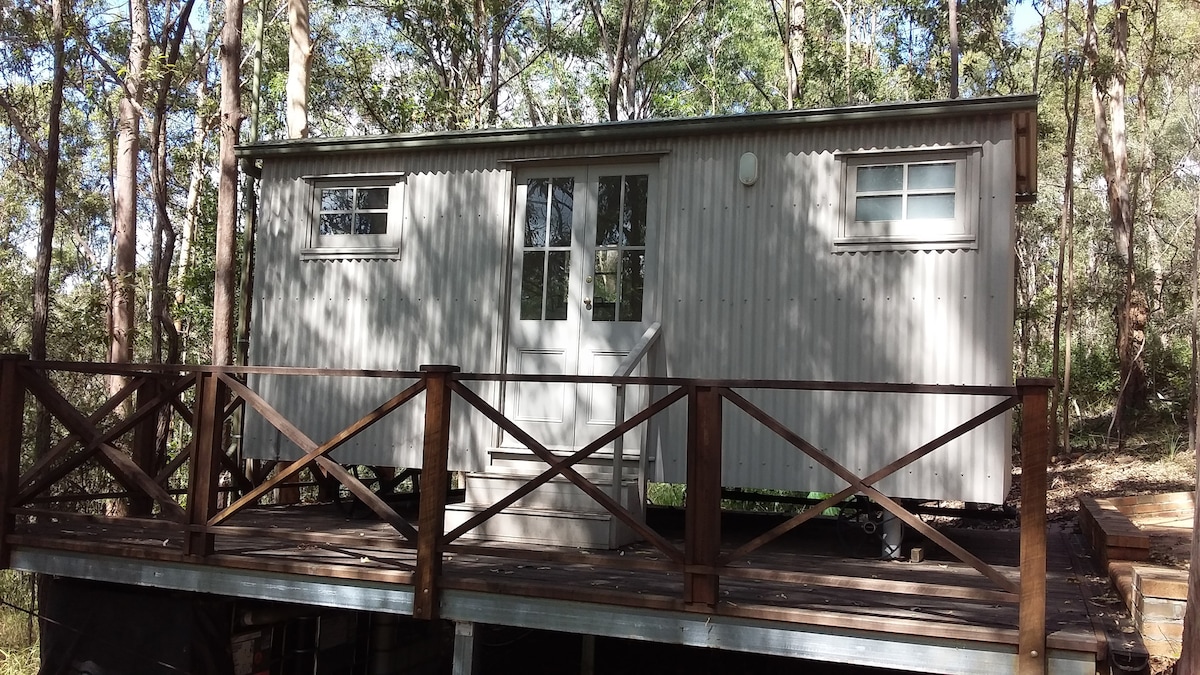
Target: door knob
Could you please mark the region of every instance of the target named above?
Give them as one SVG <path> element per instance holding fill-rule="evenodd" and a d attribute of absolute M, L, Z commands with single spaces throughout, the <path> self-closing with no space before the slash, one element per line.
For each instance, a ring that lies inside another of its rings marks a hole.
<path fill-rule="evenodd" d="M 585 309 L 586 309 L 590 311 L 592 308 L 592 302 L 591 298 L 586 298 L 584 299 L 584 303 Z"/>

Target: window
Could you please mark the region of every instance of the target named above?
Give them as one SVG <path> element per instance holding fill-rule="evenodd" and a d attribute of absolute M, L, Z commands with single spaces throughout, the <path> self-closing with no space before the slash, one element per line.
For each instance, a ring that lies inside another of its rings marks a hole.
<path fill-rule="evenodd" d="M 954 246 L 968 248 L 975 248 L 978 205 L 978 148 L 957 148 L 945 150 L 884 153 L 850 153 L 842 155 L 844 196 L 843 215 L 834 247 L 840 250 L 888 250 Z"/>
<path fill-rule="evenodd" d="M 645 274 L 649 176 L 642 174 L 603 176 L 599 177 L 596 228 L 594 306 L 591 317 L 593 321 L 641 321 Z"/>
<path fill-rule="evenodd" d="M 388 175 L 384 176 L 325 176 L 308 178 L 313 187 L 312 223 L 310 227 L 308 245 L 302 252 L 303 258 L 398 258 L 404 210 L 404 176 Z"/>
<path fill-rule="evenodd" d="M 520 316 L 522 320 L 539 320 L 562 321 L 567 319 L 574 204 L 574 177 L 557 177 L 530 179 L 527 184 L 523 250 Z"/>

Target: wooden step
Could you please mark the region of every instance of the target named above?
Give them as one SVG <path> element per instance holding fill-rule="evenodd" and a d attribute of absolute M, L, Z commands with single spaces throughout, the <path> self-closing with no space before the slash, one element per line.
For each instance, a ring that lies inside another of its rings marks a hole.
<path fill-rule="evenodd" d="M 498 470 L 513 470 L 541 472 L 550 466 L 536 455 L 524 448 L 495 447 L 489 449 L 490 465 Z M 613 454 L 611 450 L 598 450 L 597 452 L 573 465 L 573 470 L 590 479 L 600 479 L 610 477 L 612 473 L 613 461 Z M 639 468 L 639 458 L 636 451 L 627 450 L 621 463 L 623 478 L 635 478 Z M 565 460 L 575 452 L 570 450 L 551 450 L 555 457 Z M 653 466 L 653 457 L 649 457 L 648 466 Z"/>
<path fill-rule="evenodd" d="M 608 513 L 582 513 L 570 511 L 509 507 L 463 535 L 462 539 L 594 549 L 605 549 L 622 546 L 636 540 L 633 531 Z M 446 531 L 452 530 L 486 508 L 481 505 L 458 504 L 447 506 L 445 515 Z"/>
<path fill-rule="evenodd" d="M 524 508 L 545 509 L 586 514 L 606 512 L 594 499 L 569 480 L 561 476 L 556 476 L 517 501 L 513 506 Z M 467 474 L 465 504 L 486 508 L 515 491 L 537 476 L 536 472 L 494 467 L 488 471 Z M 627 479 L 622 481 L 619 502 L 626 508 L 641 513 L 635 480 Z M 612 481 L 606 477 L 589 481 L 604 493 L 611 495 Z"/>

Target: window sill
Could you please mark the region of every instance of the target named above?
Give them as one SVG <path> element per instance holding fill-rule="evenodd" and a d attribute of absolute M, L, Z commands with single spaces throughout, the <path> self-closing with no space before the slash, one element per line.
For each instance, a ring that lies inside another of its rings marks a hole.
<path fill-rule="evenodd" d="M 862 251 L 917 251 L 940 250 L 978 250 L 977 238 L 971 234 L 962 236 L 928 237 L 921 238 L 905 237 L 843 237 L 834 240 L 832 249 L 834 253 Z"/>
<path fill-rule="evenodd" d="M 301 260 L 340 260 L 344 259 L 363 260 L 396 260 L 400 259 L 399 247 L 320 247 L 318 248 L 306 248 L 301 250 L 300 255 Z"/>

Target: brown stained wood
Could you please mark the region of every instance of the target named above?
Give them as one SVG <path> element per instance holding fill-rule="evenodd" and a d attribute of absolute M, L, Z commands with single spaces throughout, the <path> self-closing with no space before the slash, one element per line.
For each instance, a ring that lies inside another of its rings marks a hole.
<path fill-rule="evenodd" d="M 561 549 L 524 549 L 493 545 L 469 545 L 455 544 L 444 548 L 445 555 L 456 555 L 482 557 L 565 564 L 584 564 L 606 569 L 663 573 L 680 572 L 680 565 L 674 562 L 642 559 L 631 555 L 614 557 Z"/>
<path fill-rule="evenodd" d="M 42 474 L 69 452 L 75 444 L 82 440 L 77 434 L 69 433 L 42 457 L 37 459 L 31 467 L 21 476 L 19 486 L 23 491 L 33 482 L 42 478 Z M 141 383 L 140 379 L 129 380 L 117 393 L 108 398 L 105 403 L 92 414 L 86 418 L 89 426 L 95 426 L 125 401 L 128 397 Z M 50 483 L 56 482 L 61 476 L 50 481 Z M 39 373 L 32 377 L 42 377 Z"/>
<path fill-rule="evenodd" d="M 105 516 L 93 514 L 84 514 L 52 509 L 25 507 L 17 508 L 15 512 L 21 515 L 67 522 L 75 522 L 99 525 L 115 525 L 182 534 L 185 526 L 178 522 L 147 517 L 143 518 L 123 516 Z"/>
<path fill-rule="evenodd" d="M 15 518 L 12 512 L 16 500 L 23 440 L 25 397 L 23 378 L 18 365 L 24 358 L 19 356 L 5 355 L 0 358 L 0 569 L 7 569 L 11 561 L 11 546 L 8 539 L 15 526 Z"/>
<path fill-rule="evenodd" d="M 414 617 L 427 620 L 438 619 L 440 610 L 440 590 L 443 561 L 442 541 L 449 477 L 447 466 L 448 462 L 451 406 L 450 376 L 460 369 L 456 366 L 424 366 L 425 388 L 425 421 L 419 517 L 419 529 L 417 539 L 417 568 L 414 579 Z"/>
<path fill-rule="evenodd" d="M 686 607 L 678 598 L 665 595 L 635 592 L 623 592 L 605 588 L 589 588 L 567 587 L 561 585 L 532 583 L 511 583 L 499 579 L 493 580 L 474 576 L 470 577 L 448 576 L 444 582 L 444 587 L 448 589 L 493 593 L 526 597 L 579 602 L 585 602 L 634 608 L 668 611 L 686 611 Z"/>
<path fill-rule="evenodd" d="M 969 587 L 849 576 L 735 567 L 711 568 L 713 572 L 719 571 L 726 578 L 757 580 L 845 589 L 864 590 L 876 592 L 959 599 L 1000 604 L 1016 603 L 1018 598 L 1015 594 Z"/>
<path fill-rule="evenodd" d="M 719 598 L 719 576 L 713 571 L 720 553 L 721 529 L 722 400 L 718 391 L 709 387 L 696 387 L 689 390 L 688 403 L 687 491 L 685 522 L 685 556 L 684 601 L 691 609 L 712 610 Z M 708 568 L 703 571 L 696 571 L 697 566 Z"/>
<path fill-rule="evenodd" d="M 165 516 L 181 521 L 185 518 L 184 509 L 177 504 L 168 492 L 148 475 L 125 453 L 108 444 L 103 444 L 98 447 L 101 462 L 117 480 L 133 494 L 143 496 L 158 504 Z M 144 516 L 148 513 L 135 513 L 134 516 Z"/>
<path fill-rule="evenodd" d="M 870 474 L 861 481 L 866 484 L 872 485 L 929 454 L 939 448 L 1009 410 L 1015 406 L 1019 399 L 1015 397 L 1010 397 L 987 410 Z M 837 493 L 738 548 L 727 556 L 726 560 L 742 557 L 783 535 L 829 508 L 835 506 L 845 499 L 856 493 L 857 489 L 852 486 Z M 740 407 L 739 400 L 745 401 L 744 397 L 728 390 L 723 390 L 722 395 Z"/>
<path fill-rule="evenodd" d="M 159 504 L 165 514 L 182 519 L 183 511 L 167 492 L 150 477 L 140 470 L 130 457 L 109 443 L 109 439 L 124 434 L 146 420 L 152 418 L 159 404 L 153 402 L 144 407 L 136 409 L 133 415 L 102 434 L 76 409 L 72 406 L 45 380 L 39 378 L 29 383 L 47 409 L 71 432 L 86 440 L 84 451 L 64 464 L 77 466 L 90 455 L 99 452 L 100 460 L 119 482 L 132 492 L 141 493 Z M 31 486 L 18 499 L 22 501 L 25 494 L 29 492 Z M 155 396 L 155 402 L 162 396 Z"/>
<path fill-rule="evenodd" d="M 219 465 L 216 455 L 224 453 L 220 446 L 223 436 L 223 425 L 219 417 L 224 398 L 227 394 L 215 374 L 203 374 L 198 378 L 193 423 L 193 450 L 190 456 L 188 496 L 188 526 L 206 525 L 218 507 Z M 215 549 L 215 538 L 210 532 L 193 529 L 185 537 L 184 554 L 202 558 L 213 553 Z"/>
<path fill-rule="evenodd" d="M 570 467 L 590 456 L 619 437 L 632 430 L 682 398 L 687 392 L 681 388 L 663 397 L 624 422 L 566 458 L 562 458 L 557 465 L 552 465 L 540 474 L 481 512 L 473 516 L 445 536 L 444 543 L 452 542 L 549 481 L 561 472 L 562 468 Z M 455 391 L 460 393 L 459 389 L 471 391 L 462 385 L 452 385 Z"/>
<path fill-rule="evenodd" d="M 962 561 L 972 566 L 1006 592 L 1017 592 L 1018 586 L 1002 574 L 906 510 L 902 506 L 873 487 L 866 484 L 860 478 L 781 423 L 736 393 L 726 390 L 722 395 L 773 432 L 848 483 L 854 489 L 871 498 L 888 511 Z"/>
<path fill-rule="evenodd" d="M 194 445 L 194 437 L 186 446 L 179 451 L 176 456 L 169 461 L 155 477 L 155 481 L 161 485 L 165 483 L 181 467 L 188 461 Z"/>
<path fill-rule="evenodd" d="M 158 423 L 157 416 L 150 416 L 135 427 L 130 448 L 133 462 L 143 474 L 150 474 L 156 471 Z M 135 407 L 140 408 L 148 407 L 157 396 L 158 382 L 153 379 L 147 379 L 137 388 Z M 149 515 L 153 508 L 153 500 L 146 495 L 131 494 L 129 498 L 129 514 L 135 516 Z"/>
<path fill-rule="evenodd" d="M 255 487 L 245 474 L 243 469 L 237 462 L 231 454 L 220 452 L 218 456 L 222 468 L 229 473 L 236 488 L 243 494 L 247 493 Z M 235 449 L 230 452 L 236 452 Z"/>
<path fill-rule="evenodd" d="M 58 418 L 71 434 L 79 438 L 84 448 L 69 459 L 65 459 L 51 470 L 46 470 L 23 487 L 18 498 L 18 503 L 25 503 L 52 484 L 68 474 L 97 452 L 100 445 L 106 444 L 130 431 L 145 419 L 153 415 L 162 401 L 156 400 L 152 405 L 136 410 L 133 414 L 117 423 L 102 433 L 58 392 L 49 381 L 42 377 L 26 378 L 29 389 L 53 416 Z M 192 385 L 189 378 L 177 383 L 164 391 L 160 391 L 160 398 L 177 393 Z M 66 456 L 73 442 L 64 447 L 62 455 Z"/>
<path fill-rule="evenodd" d="M 231 525 L 223 525 L 215 527 L 199 526 L 196 529 L 224 537 L 239 538 L 256 541 L 275 541 L 302 544 L 324 544 L 363 547 L 376 550 L 401 551 L 414 550 L 414 545 L 398 539 L 376 535 L 368 536 L 296 530 L 290 528 Z"/>
<path fill-rule="evenodd" d="M 209 524 L 217 525 L 252 503 L 256 503 L 261 497 L 312 463 L 319 457 L 329 453 L 397 408 L 408 402 L 424 389 L 425 384 L 423 380 L 410 386 L 319 446 L 258 395 L 236 379 L 220 374 L 220 378 L 238 396 L 243 399 L 272 425 L 299 447 L 306 454 L 278 470 L 276 474 L 253 489 L 213 517 Z"/>
<path fill-rule="evenodd" d="M 1020 639 L 1017 675 L 1043 675 L 1046 671 L 1046 588 L 1047 526 L 1046 503 L 1047 481 L 1046 474 L 1049 438 L 1049 425 L 1047 407 L 1048 387 L 1030 386 L 1022 390 L 1021 469 L 1021 492 L 1020 515 L 1021 537 L 1021 562 L 1019 620 Z"/>
<path fill-rule="evenodd" d="M 379 496 L 339 464 L 323 456 L 317 456 L 315 460 L 321 468 L 345 487 L 379 517 L 390 525 L 409 541 L 415 541 L 417 537 L 417 532 L 413 527 Z"/>

